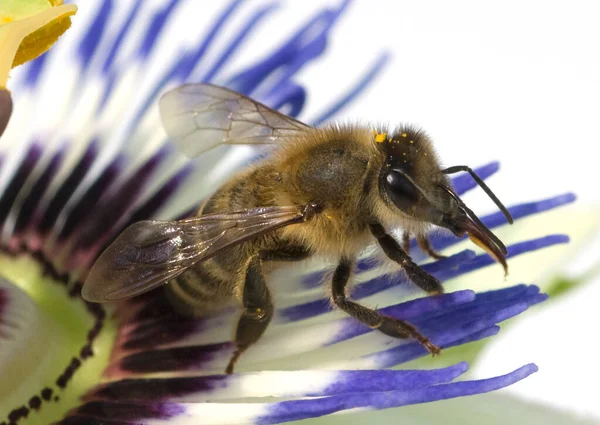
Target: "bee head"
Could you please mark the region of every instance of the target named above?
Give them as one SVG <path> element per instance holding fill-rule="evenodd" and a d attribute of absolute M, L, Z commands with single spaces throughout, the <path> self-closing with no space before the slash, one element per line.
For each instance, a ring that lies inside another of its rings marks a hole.
<path fill-rule="evenodd" d="M 385 133 L 374 131 L 374 138 L 385 158 L 379 177 L 379 190 L 382 197 L 392 208 L 396 208 L 404 215 L 415 221 L 426 222 L 448 229 L 457 236 L 462 236 L 466 233 L 476 244 L 486 250 L 506 268 L 505 256 L 507 252 L 503 244 L 479 219 L 464 203 L 455 192 L 447 175 L 459 171 L 469 172 L 475 180 L 505 214 L 509 223 L 512 223 L 512 218 L 506 209 L 485 184 L 469 167 L 461 166 L 442 169 L 430 139 L 421 129 L 405 126 L 400 128 L 390 136 Z"/>
<path fill-rule="evenodd" d="M 438 223 L 445 212 L 451 212 L 453 204 L 453 199 L 448 197 L 443 187 L 452 187 L 449 178 L 442 171 L 431 141 L 427 135 L 421 130 L 413 127 L 403 126 L 390 135 L 378 132 L 374 133 L 375 140 L 385 156 L 385 161 L 380 173 L 379 182 L 380 193 L 387 202 L 397 208 L 404 214 L 417 221 L 426 221 L 432 223 Z"/>

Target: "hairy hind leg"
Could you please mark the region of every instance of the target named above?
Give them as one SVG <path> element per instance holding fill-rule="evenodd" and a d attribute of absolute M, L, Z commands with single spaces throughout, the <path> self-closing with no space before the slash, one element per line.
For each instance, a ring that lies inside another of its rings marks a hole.
<path fill-rule="evenodd" d="M 235 340 L 236 349 L 226 369 L 226 373 L 231 374 L 238 359 L 247 348 L 258 341 L 268 326 L 272 317 L 274 309 L 269 291 L 264 276 L 262 268 L 262 261 L 297 261 L 307 258 L 310 254 L 304 247 L 292 246 L 285 249 L 270 251 L 262 251 L 251 258 L 246 268 L 244 289 L 242 302 L 244 309 L 237 325 Z"/>
<path fill-rule="evenodd" d="M 271 298 L 262 270 L 262 266 L 260 255 L 256 254 L 250 260 L 246 268 L 244 289 L 243 293 L 242 302 L 244 308 L 237 325 L 235 340 L 236 349 L 233 354 L 226 369 L 226 374 L 231 374 L 236 363 L 242 353 L 259 340 L 269 324 L 273 314 L 273 306 Z"/>

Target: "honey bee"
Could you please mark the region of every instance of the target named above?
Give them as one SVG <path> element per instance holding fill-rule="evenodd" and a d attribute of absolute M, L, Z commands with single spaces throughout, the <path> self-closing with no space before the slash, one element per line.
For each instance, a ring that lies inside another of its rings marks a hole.
<path fill-rule="evenodd" d="M 443 227 L 459 237 L 467 234 L 474 243 L 483 248 L 507 270 L 505 246 L 478 218 L 454 192 L 448 174 L 466 170 L 512 223 L 509 212 L 479 177 L 468 166 L 441 167 L 430 139 L 422 130 L 409 126 L 401 126 L 393 132 L 356 125 L 330 125 L 323 128 L 314 128 L 282 114 L 241 94 L 209 84 L 189 84 L 165 93 L 158 103 L 166 132 L 182 151 L 192 157 L 222 144 L 271 145 L 272 151 L 267 158 L 234 176 L 203 204 L 196 216 L 177 221 L 141 221 L 130 226 L 99 256 L 86 279 L 82 293 L 84 299 L 94 302 L 110 302 L 135 296 L 165 284 L 166 295 L 180 313 L 199 316 L 223 309 L 237 300 L 243 309 L 235 333 L 235 350 L 226 369 L 230 374 L 241 354 L 259 340 L 271 320 L 274 308 L 270 290 L 266 282 L 266 262 L 299 261 L 315 254 L 336 260 L 337 266 L 329 283 L 332 304 L 366 325 L 392 337 L 417 339 L 433 356 L 441 350 L 408 322 L 384 315 L 349 298 L 347 288 L 357 254 L 376 241 L 387 257 L 398 264 L 414 284 L 431 295 L 444 292 L 440 282 L 417 265 L 410 257 L 408 241 L 415 236 L 423 251 L 436 258 L 442 257 L 430 247 L 426 234 L 432 226 Z M 402 244 L 387 232 L 398 227 L 404 231 Z"/>

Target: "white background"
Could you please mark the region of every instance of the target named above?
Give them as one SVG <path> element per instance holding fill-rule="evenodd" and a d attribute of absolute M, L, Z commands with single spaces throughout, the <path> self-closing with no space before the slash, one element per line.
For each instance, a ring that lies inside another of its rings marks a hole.
<path fill-rule="evenodd" d="M 597 2 L 517 1 L 490 2 L 470 1 L 388 1 L 356 0 L 336 28 L 326 57 L 300 75 L 300 80 L 309 88 L 309 103 L 304 118 L 308 120 L 348 86 L 355 76 L 367 69 L 381 51 L 388 50 L 393 58 L 367 94 L 342 111 L 340 118 L 350 120 L 416 123 L 425 128 L 434 139 L 445 165 L 466 164 L 475 166 L 496 159 L 502 161 L 501 173 L 489 181 L 497 193 L 508 205 L 574 190 L 579 198 L 578 204 L 560 217 L 561 222 L 544 229 L 545 233 L 568 232 L 571 223 L 596 212 L 600 198 L 597 183 L 600 106 L 600 17 Z M 600 377 L 597 343 L 599 316 L 600 280 L 549 305 L 540 306 L 526 313 L 516 325 L 504 330 L 491 346 L 475 369 L 475 375 L 483 377 L 506 372 L 533 360 L 540 368 L 540 372 L 505 391 L 600 419 L 597 384 Z M 286 2 L 279 14 L 286 28 L 290 19 L 301 19 L 325 3 L 321 1 Z M 271 42 L 284 28 L 272 24 L 248 45 L 253 49 Z M 535 270 L 546 269 L 555 272 L 564 257 L 558 256 L 553 263 L 531 265 Z M 571 275 L 579 274 L 585 264 L 580 261 L 568 268 Z M 599 258 L 597 245 L 587 249 L 588 257 Z M 479 196 L 481 209 L 492 208 L 490 202 Z M 564 262 L 574 257 L 565 255 Z"/>

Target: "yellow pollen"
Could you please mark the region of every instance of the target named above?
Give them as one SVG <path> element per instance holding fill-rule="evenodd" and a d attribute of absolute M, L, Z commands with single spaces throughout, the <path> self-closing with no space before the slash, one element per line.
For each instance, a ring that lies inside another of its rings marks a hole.
<path fill-rule="evenodd" d="M 402 133 L 401 136 L 403 137 L 407 137 L 407 134 L 406 133 Z"/>
<path fill-rule="evenodd" d="M 385 141 L 387 137 L 387 133 L 377 133 L 375 130 L 374 133 L 375 140 L 377 143 L 381 143 Z"/>

